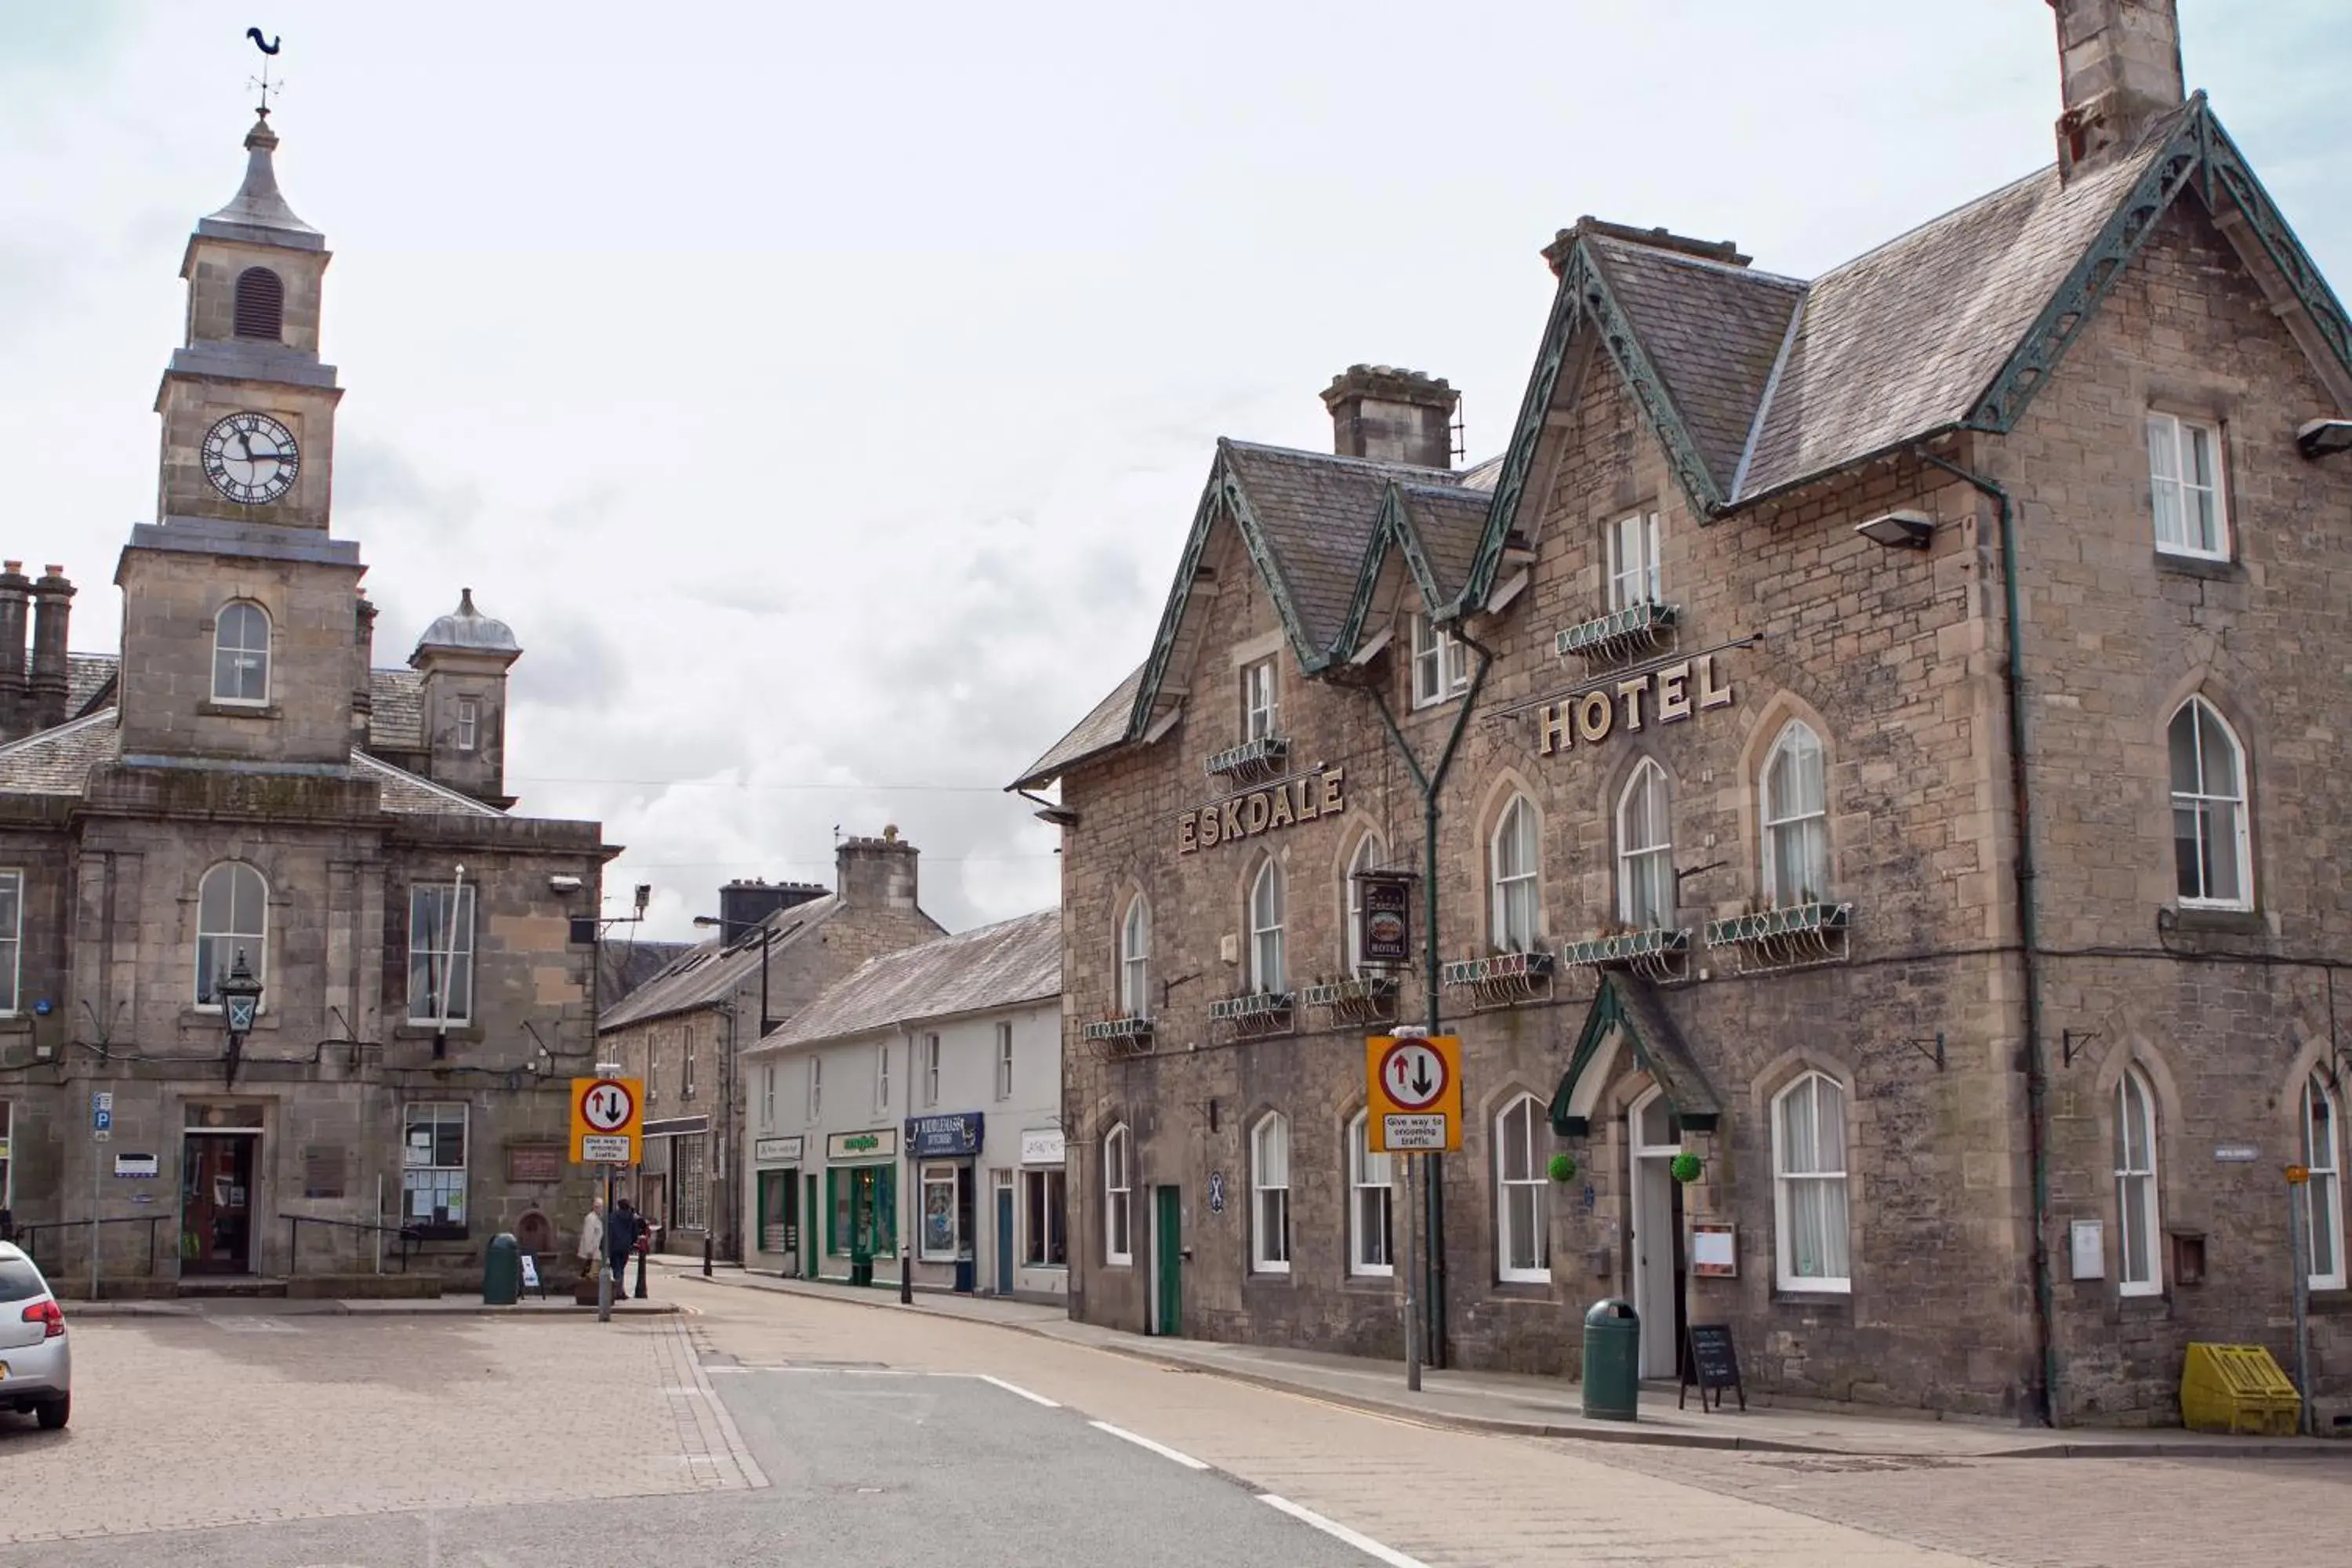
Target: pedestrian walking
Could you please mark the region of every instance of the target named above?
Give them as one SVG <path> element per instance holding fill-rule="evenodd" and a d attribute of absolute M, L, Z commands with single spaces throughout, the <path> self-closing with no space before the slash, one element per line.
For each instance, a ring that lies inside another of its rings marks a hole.
<path fill-rule="evenodd" d="M 627 1259 L 635 1248 L 642 1228 L 642 1223 L 628 1199 L 619 1199 L 604 1227 L 605 1247 L 615 1282 L 624 1282 Z"/>
<path fill-rule="evenodd" d="M 604 1244 L 605 1224 L 602 1198 L 593 1199 L 582 1222 L 576 1254 L 581 1262 L 583 1277 L 593 1280 L 605 1253 Z"/>

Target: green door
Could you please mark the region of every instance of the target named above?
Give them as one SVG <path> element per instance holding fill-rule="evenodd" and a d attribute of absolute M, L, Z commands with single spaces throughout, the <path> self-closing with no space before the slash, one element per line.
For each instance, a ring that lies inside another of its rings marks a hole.
<path fill-rule="evenodd" d="M 1181 1235 L 1181 1188 L 1171 1184 L 1156 1187 L 1154 1237 L 1156 1300 L 1151 1332 L 1165 1336 L 1180 1336 L 1182 1330 L 1181 1277 L 1182 1250 Z"/>

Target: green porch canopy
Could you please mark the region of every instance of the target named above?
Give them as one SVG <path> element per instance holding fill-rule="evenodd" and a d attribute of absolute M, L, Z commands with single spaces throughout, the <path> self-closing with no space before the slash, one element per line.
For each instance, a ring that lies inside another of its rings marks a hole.
<path fill-rule="evenodd" d="M 1550 1104 L 1549 1116 L 1555 1131 L 1564 1138 L 1583 1138 L 1591 1132 L 1591 1108 L 1601 1086 L 1596 1070 L 1610 1042 L 1622 1034 L 1640 1065 L 1653 1077 L 1683 1127 L 1692 1131 L 1713 1132 L 1720 1120 L 1720 1104 L 1651 982 L 1635 975 L 1613 971 L 1604 973 L 1570 1058 Z"/>

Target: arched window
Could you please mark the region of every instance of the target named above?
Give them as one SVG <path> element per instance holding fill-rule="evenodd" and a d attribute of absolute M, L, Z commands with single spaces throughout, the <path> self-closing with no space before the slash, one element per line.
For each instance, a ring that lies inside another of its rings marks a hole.
<path fill-rule="evenodd" d="M 1124 1124 L 1114 1127 L 1104 1141 L 1104 1166 L 1106 1235 L 1106 1262 L 1114 1266 L 1132 1263 L 1130 1198 L 1132 1187 L 1131 1135 Z"/>
<path fill-rule="evenodd" d="M 1668 784 L 1664 769 L 1652 759 L 1640 763 L 1621 795 L 1617 812 L 1619 919 L 1637 931 L 1664 929 L 1674 926 L 1676 900 Z"/>
<path fill-rule="evenodd" d="M 1549 1283 L 1548 1196 L 1545 1188 L 1546 1173 L 1538 1163 L 1538 1131 L 1546 1122 L 1546 1110 L 1534 1096 L 1522 1094 L 1505 1108 L 1495 1122 L 1497 1193 L 1497 1273 L 1502 1281 Z"/>
<path fill-rule="evenodd" d="M 1806 1073 L 1775 1097 L 1772 1116 L 1778 1270 L 1780 1288 L 1795 1290 L 1845 1291 L 1851 1289 L 1848 1175 L 1846 1158 L 1846 1092 L 1835 1080 L 1818 1071 Z"/>
<path fill-rule="evenodd" d="M 213 677 L 213 698 L 215 702 L 260 706 L 268 702 L 271 624 L 268 614 L 259 605 L 245 601 L 233 601 L 222 606 L 216 616 Z"/>
<path fill-rule="evenodd" d="M 2156 1158 L 2157 1123 L 2154 1091 L 2138 1068 L 2127 1068 L 2118 1084 L 2115 1124 L 2115 1166 L 2118 1211 L 2119 1289 L 2125 1295 L 2158 1294 L 2162 1289 L 2162 1275 L 2156 1246 L 2160 1231 L 2160 1207 Z"/>
<path fill-rule="evenodd" d="M 2315 1074 L 2305 1082 L 2302 1106 L 2303 1163 L 2310 1173 L 2305 1190 L 2309 1287 L 2314 1289 L 2343 1289 L 2347 1283 L 2344 1232 L 2341 1125 L 2336 1101 L 2326 1084 Z"/>
<path fill-rule="evenodd" d="M 1255 1272 L 1285 1273 L 1290 1272 L 1289 1193 L 1289 1130 L 1286 1117 L 1272 1111 L 1252 1131 L 1252 1262 Z"/>
<path fill-rule="evenodd" d="M 1122 1015 L 1129 1017 L 1150 1016 L 1149 971 L 1151 943 L 1151 916 L 1148 900 L 1139 892 L 1131 899 L 1121 926 L 1119 961 L 1119 999 Z"/>
<path fill-rule="evenodd" d="M 1760 794 L 1765 891 L 1774 908 L 1790 908 L 1823 900 L 1827 895 L 1829 865 L 1824 757 L 1818 736 L 1801 721 L 1790 721 L 1776 738 L 1762 772 Z"/>
<path fill-rule="evenodd" d="M 1262 866 L 1253 882 L 1248 905 L 1250 933 L 1250 984 L 1255 993 L 1281 993 L 1285 988 L 1285 878 L 1279 863 L 1270 858 Z"/>
<path fill-rule="evenodd" d="M 1362 874 L 1382 866 L 1386 852 L 1377 834 L 1365 833 L 1349 860 L 1345 883 L 1346 931 L 1344 942 L 1349 974 L 1360 973 L 1364 963 L 1362 927 L 1363 884 L 1360 879 Z"/>
<path fill-rule="evenodd" d="M 1349 1273 L 1361 1276 L 1391 1276 L 1393 1271 L 1392 1209 L 1392 1160 L 1391 1155 L 1369 1150 L 1369 1115 L 1360 1111 L 1349 1124 L 1347 1134 L 1349 1187 Z"/>
<path fill-rule="evenodd" d="M 2174 716 L 2168 732 L 2178 896 L 2184 905 L 2241 909 L 2252 908 L 2248 821 L 2242 751 L 2232 731 L 2214 708 L 2201 698 L 2191 698 Z"/>
<path fill-rule="evenodd" d="M 194 1002 L 201 1006 L 217 1005 L 215 984 L 227 975 L 240 953 L 250 973 L 258 980 L 264 976 L 267 931 L 267 887 L 260 874 L 251 867 L 238 862 L 223 862 L 207 870 L 199 889 L 199 925 L 194 979 Z"/>
<path fill-rule="evenodd" d="M 246 268 L 237 278 L 235 290 L 234 333 L 239 338 L 282 342 L 284 285 L 276 271 L 259 266 Z"/>
<path fill-rule="evenodd" d="M 1499 819 L 1490 845 L 1490 879 L 1492 893 L 1491 942 L 1505 952 L 1525 952 L 1532 948 L 1538 929 L 1539 849 L 1538 822 L 1533 805 L 1523 796 L 1514 796 Z"/>

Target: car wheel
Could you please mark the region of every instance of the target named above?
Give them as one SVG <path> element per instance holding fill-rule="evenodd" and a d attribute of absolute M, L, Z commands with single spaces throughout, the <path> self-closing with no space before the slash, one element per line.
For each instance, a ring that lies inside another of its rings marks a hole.
<path fill-rule="evenodd" d="M 68 1424 L 70 1413 L 70 1395 L 39 1405 L 36 1411 L 38 1426 L 44 1430 L 57 1430 L 64 1428 Z"/>

